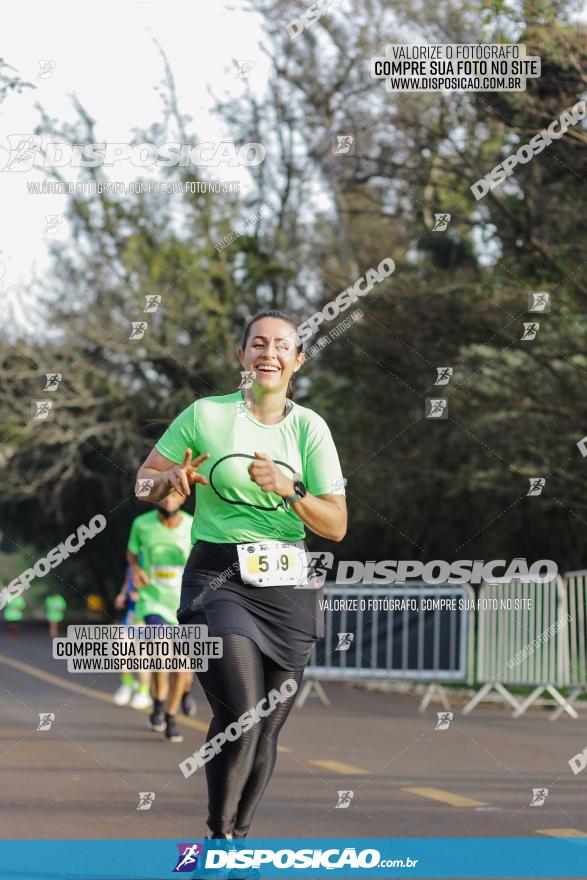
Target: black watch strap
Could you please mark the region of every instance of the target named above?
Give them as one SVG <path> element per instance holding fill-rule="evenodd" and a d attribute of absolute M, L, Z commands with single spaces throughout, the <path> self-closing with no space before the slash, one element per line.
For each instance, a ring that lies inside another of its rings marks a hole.
<path fill-rule="evenodd" d="M 305 485 L 303 482 L 301 474 L 295 473 L 293 478 L 295 495 L 283 498 L 285 509 L 289 510 L 291 505 L 301 499 L 308 493 Z"/>

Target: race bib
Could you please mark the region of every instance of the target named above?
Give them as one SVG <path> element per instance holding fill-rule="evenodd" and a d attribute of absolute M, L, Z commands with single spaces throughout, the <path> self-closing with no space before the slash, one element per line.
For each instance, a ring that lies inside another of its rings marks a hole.
<path fill-rule="evenodd" d="M 166 587 L 181 588 L 183 570 L 183 566 L 174 566 L 152 565 L 152 582 L 161 587 Z"/>
<path fill-rule="evenodd" d="M 308 564 L 303 540 L 296 543 L 274 541 L 263 541 L 265 542 L 237 544 L 237 548 L 241 578 L 243 582 L 257 587 L 290 585 L 294 586 L 307 584 L 307 570 Z"/>

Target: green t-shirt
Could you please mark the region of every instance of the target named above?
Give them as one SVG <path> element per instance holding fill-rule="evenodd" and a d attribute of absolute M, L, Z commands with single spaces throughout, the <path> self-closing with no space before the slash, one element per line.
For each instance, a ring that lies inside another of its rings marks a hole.
<path fill-rule="evenodd" d="M 26 602 L 22 596 L 14 596 L 7 604 L 4 610 L 4 619 L 8 622 L 13 622 L 20 621 L 23 615 L 22 613 L 26 607 Z"/>
<path fill-rule="evenodd" d="M 138 597 L 135 609 L 137 619 L 142 620 L 145 615 L 158 614 L 169 623 L 177 624 L 176 613 L 180 603 L 181 581 L 184 567 L 190 552 L 192 543 L 190 535 L 193 517 L 181 510 L 181 523 L 174 527 L 168 527 L 161 522 L 157 510 L 152 510 L 137 517 L 132 525 L 128 543 L 128 550 L 139 557 L 139 566 L 149 575 L 149 583 L 138 589 Z"/>
<path fill-rule="evenodd" d="M 44 602 L 47 620 L 51 621 L 60 622 L 63 618 L 63 613 L 65 610 L 67 604 L 64 598 L 60 595 L 50 595 L 45 598 Z"/>
<path fill-rule="evenodd" d="M 285 509 L 281 496 L 264 491 L 249 478 L 248 468 L 257 451 L 265 453 L 291 478 L 295 472 L 300 473 L 308 491 L 313 495 L 344 494 L 343 480 L 338 455 L 329 429 L 323 418 L 313 411 L 293 402 L 286 416 L 275 425 L 266 425 L 257 421 L 244 406 L 241 390 L 230 394 L 201 398 L 190 405 L 176 417 L 156 445 L 158 451 L 173 462 L 181 464 L 187 448 L 191 448 L 193 458 L 208 451 L 211 455 L 197 470 L 209 480 L 209 485 L 196 484 L 196 510 L 192 530 L 192 541 L 202 540 L 217 543 L 237 543 L 271 539 L 295 542 L 305 538 L 304 524 L 294 511 Z"/>

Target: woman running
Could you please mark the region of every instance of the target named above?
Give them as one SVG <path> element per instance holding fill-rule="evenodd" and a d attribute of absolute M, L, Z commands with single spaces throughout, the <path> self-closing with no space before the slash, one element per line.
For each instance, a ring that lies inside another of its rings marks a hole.
<path fill-rule="evenodd" d="M 223 638 L 223 655 L 198 676 L 214 715 L 206 739 L 210 740 L 275 691 L 292 694 L 237 739 L 225 742 L 220 752 L 206 763 L 208 794 L 208 838 L 244 838 L 275 765 L 278 734 L 292 706 L 314 642 L 324 635 L 321 588 L 316 590 L 308 577 L 304 526 L 328 540 L 341 541 L 346 534 L 347 520 L 343 481 L 337 452 L 326 422 L 315 412 L 293 402 L 293 377 L 305 362 L 302 346 L 297 344 L 294 321 L 282 312 L 271 310 L 258 313 L 247 323 L 237 355 L 247 379 L 235 393 L 198 399 L 178 415 L 152 450 L 138 473 L 137 480 L 152 479 L 150 494 L 139 496 L 146 501 L 157 501 L 175 489 L 188 496 L 196 483 L 196 510 L 191 538 L 194 543 L 184 571 L 178 621 L 188 624 L 207 624 L 209 635 Z"/>

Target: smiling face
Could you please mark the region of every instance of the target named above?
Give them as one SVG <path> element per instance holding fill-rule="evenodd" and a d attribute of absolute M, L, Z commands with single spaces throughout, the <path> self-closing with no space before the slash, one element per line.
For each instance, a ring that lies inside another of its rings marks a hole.
<path fill-rule="evenodd" d="M 237 354 L 244 370 L 253 371 L 253 378 L 256 385 L 268 390 L 282 389 L 286 392 L 291 376 L 300 369 L 304 360 L 303 352 L 297 353 L 294 331 L 295 327 L 283 319 L 272 317 L 264 317 L 258 319 L 251 325 L 245 348 L 239 347 Z"/>

